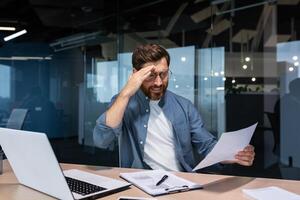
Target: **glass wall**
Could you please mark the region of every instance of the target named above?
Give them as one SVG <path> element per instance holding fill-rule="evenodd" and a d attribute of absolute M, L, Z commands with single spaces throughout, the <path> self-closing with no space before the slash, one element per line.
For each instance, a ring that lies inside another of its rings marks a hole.
<path fill-rule="evenodd" d="M 300 54 L 299 31 L 300 25 L 299 0 L 245 1 L 234 0 L 194 1 L 165 0 L 153 1 L 80 1 L 44 1 L 32 0 L 26 1 L 8 0 L 0 4 L 0 27 L 14 27 L 16 30 L 0 30 L 0 125 L 6 128 L 8 120 L 14 120 L 13 111 L 25 109 L 27 115 L 22 119 L 16 119 L 22 129 L 46 133 L 60 162 L 66 162 L 113 166 L 118 166 L 118 141 L 113 142 L 108 149 L 101 149 L 94 146 L 92 134 L 97 118 L 107 109 L 111 98 L 121 90 L 132 72 L 131 59 L 132 51 L 138 44 L 155 43 L 165 46 L 171 56 L 169 87 L 168 89 L 190 100 L 199 111 L 205 123 L 205 127 L 218 139 L 223 132 L 240 129 L 259 122 L 251 142 L 256 147 L 256 158 L 253 167 L 233 166 L 224 173 L 239 175 L 294 179 L 300 179 L 300 159 L 296 149 L 300 142 L 297 129 L 300 105 L 299 64 Z M 16 38 L 6 41 L 5 37 L 25 29 L 27 33 Z"/>

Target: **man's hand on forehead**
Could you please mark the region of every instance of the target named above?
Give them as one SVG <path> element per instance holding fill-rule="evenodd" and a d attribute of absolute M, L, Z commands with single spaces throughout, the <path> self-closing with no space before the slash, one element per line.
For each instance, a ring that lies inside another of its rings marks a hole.
<path fill-rule="evenodd" d="M 142 69 L 150 66 L 155 67 L 157 66 L 157 63 L 149 62 L 151 63 L 144 63 L 146 64 L 142 65 Z"/>
<path fill-rule="evenodd" d="M 152 65 L 148 65 L 143 67 L 138 71 L 142 71 L 141 70 L 146 72 L 149 71 L 153 72 L 155 69 L 155 65 L 151 64 Z"/>

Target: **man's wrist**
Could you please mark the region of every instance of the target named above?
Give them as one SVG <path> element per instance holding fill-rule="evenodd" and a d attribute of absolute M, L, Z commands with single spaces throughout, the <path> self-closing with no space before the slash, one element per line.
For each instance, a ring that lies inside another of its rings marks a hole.
<path fill-rule="evenodd" d="M 125 89 L 121 90 L 121 91 L 119 95 L 119 97 L 125 100 L 127 100 L 133 95 L 129 94 L 131 93 L 129 92 Z"/>

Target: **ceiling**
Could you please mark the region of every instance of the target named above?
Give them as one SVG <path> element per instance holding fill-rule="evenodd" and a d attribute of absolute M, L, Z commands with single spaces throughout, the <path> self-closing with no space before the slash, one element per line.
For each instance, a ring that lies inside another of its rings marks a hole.
<path fill-rule="evenodd" d="M 29 33 L 11 41 L 11 43 L 26 42 L 44 42 L 52 44 L 53 49 L 61 39 L 68 40 L 69 44 L 74 44 L 73 38 L 79 39 L 88 45 L 115 40 L 117 33 L 125 33 L 137 41 L 146 42 L 161 39 L 175 46 L 181 46 L 194 45 L 198 47 L 223 46 L 228 50 L 239 51 L 243 44 L 243 48 L 254 48 L 258 52 L 266 44 L 270 47 L 278 41 L 298 40 L 300 28 L 299 0 L 258 1 L 248 0 L 216 0 L 212 1 L 202 0 L 185 1 L 175 0 L 146 0 L 142 1 L 132 0 L 121 1 L 116 0 L 20 0 L 0 0 L 0 26 L 15 26 L 19 30 L 26 29 Z M 12 32 L 0 31 L 0 38 L 7 36 Z M 273 37 L 267 38 L 268 31 L 273 31 Z M 1 39 L 1 46 L 7 44 Z M 268 22 L 264 19 L 276 19 Z M 272 30 L 269 25 L 275 23 Z M 277 4 L 277 8 L 270 6 Z"/>

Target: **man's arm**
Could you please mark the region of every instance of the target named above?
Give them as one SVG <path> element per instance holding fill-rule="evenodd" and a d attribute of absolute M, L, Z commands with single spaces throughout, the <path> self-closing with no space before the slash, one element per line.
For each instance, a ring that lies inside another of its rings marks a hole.
<path fill-rule="evenodd" d="M 117 127 L 121 122 L 123 118 L 125 110 L 129 101 L 130 97 L 133 96 L 140 87 L 145 79 L 150 75 L 154 67 L 155 66 L 152 65 L 145 67 L 138 71 L 134 71 L 132 75 L 130 77 L 127 83 L 124 88 L 123 88 L 115 101 L 112 105 L 106 112 L 106 125 L 113 128 Z"/>
<path fill-rule="evenodd" d="M 121 124 L 124 114 L 126 108 L 130 98 L 139 88 L 146 77 L 150 74 L 153 67 L 148 66 L 138 71 L 134 71 L 134 72 L 129 79 L 127 83 L 118 96 L 116 96 L 113 98 L 108 110 L 101 115 L 96 121 L 96 125 L 93 132 L 93 137 L 94 143 L 97 147 L 102 148 L 107 148 L 114 140 L 116 136 L 118 137 L 122 131 L 122 127 Z"/>

